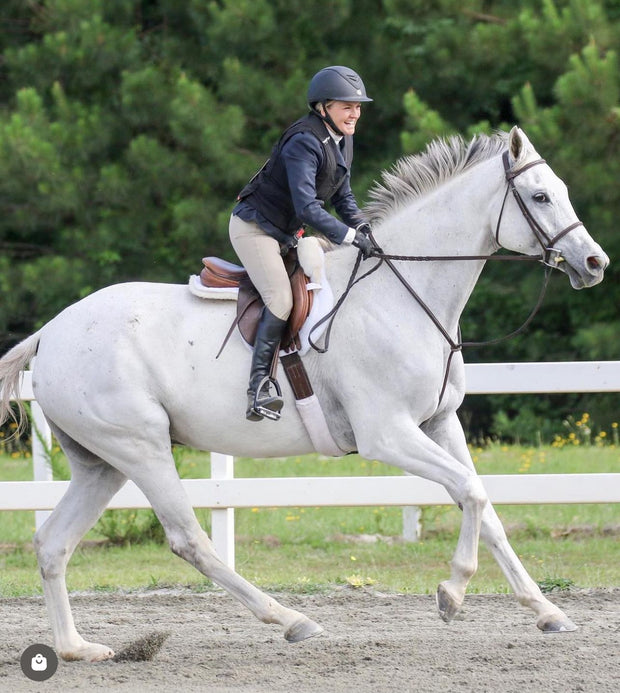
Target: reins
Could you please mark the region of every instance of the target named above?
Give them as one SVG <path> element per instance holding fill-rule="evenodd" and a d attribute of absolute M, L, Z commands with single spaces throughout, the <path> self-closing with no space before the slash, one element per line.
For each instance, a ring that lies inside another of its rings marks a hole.
<path fill-rule="evenodd" d="M 329 350 L 330 335 L 335 317 L 348 295 L 354 285 L 376 271 L 382 265 L 382 259 L 369 271 L 356 278 L 358 272 L 362 261 L 362 254 L 359 252 L 347 285 L 343 293 L 334 306 L 325 316 L 315 323 L 309 333 L 308 338 L 309 343 L 312 348 L 319 353 L 325 353 Z M 325 347 L 320 347 L 312 341 L 311 335 L 319 326 L 328 321 L 328 325 L 325 332 Z"/>
<path fill-rule="evenodd" d="M 314 325 L 309 335 L 309 343 L 318 353 L 325 353 L 329 350 L 330 335 L 334 320 L 337 314 L 353 286 L 377 270 L 384 263 L 388 266 L 394 275 L 427 315 L 448 343 L 450 350 L 443 382 L 438 402 L 441 402 L 447 386 L 452 359 L 455 353 L 465 348 L 494 345 L 519 335 L 528 327 L 542 306 L 550 278 L 551 270 L 564 260 L 554 246 L 560 239 L 583 223 L 578 221 L 570 225 L 551 238 L 534 218 L 515 186 L 514 179 L 522 173 L 537 165 L 546 163 L 543 158 L 528 163 L 516 171 L 510 171 L 508 151 L 503 153 L 503 162 L 507 184 L 496 226 L 495 237 L 497 245 L 501 247 L 499 237 L 502 218 L 508 194 L 512 192 L 518 206 L 536 238 L 541 246 L 542 254 L 533 256 L 525 255 L 482 255 L 426 256 L 393 255 L 382 252 L 371 233 L 370 238 L 376 249 L 372 255 L 379 261 L 369 270 L 357 278 L 363 254 L 359 252 L 346 288 L 330 312 Z M 542 262 L 545 266 L 545 274 L 536 304 L 522 324 L 507 335 L 484 341 L 455 341 L 450 335 L 433 312 L 396 267 L 394 261 L 419 262 L 456 261 L 479 261 L 481 260 Z M 328 322 L 323 347 L 316 345 L 311 338 L 312 332 L 325 322 Z"/>

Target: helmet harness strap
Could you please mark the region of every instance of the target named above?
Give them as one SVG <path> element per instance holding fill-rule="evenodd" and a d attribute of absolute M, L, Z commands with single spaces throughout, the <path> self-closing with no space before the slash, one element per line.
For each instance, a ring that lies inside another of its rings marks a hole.
<path fill-rule="evenodd" d="M 312 106 L 312 110 L 325 122 L 338 136 L 344 136 L 344 135 L 335 124 L 332 118 L 327 110 L 327 105 L 328 101 L 319 102 L 323 108 L 323 113 L 320 112 L 316 106 L 316 104 Z"/>

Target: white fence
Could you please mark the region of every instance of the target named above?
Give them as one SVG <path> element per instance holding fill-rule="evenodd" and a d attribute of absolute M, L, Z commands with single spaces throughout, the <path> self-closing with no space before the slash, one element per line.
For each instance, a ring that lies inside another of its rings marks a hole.
<path fill-rule="evenodd" d="M 212 508 L 212 538 L 221 559 L 234 568 L 234 509 L 246 507 L 393 506 L 403 507 L 452 504 L 452 500 L 440 485 L 412 476 L 368 477 L 250 478 L 234 479 L 234 459 L 229 455 L 211 453 L 211 479 L 184 479 L 183 483 L 193 507 Z M 600 392 L 620 391 L 620 361 L 604 362 L 521 363 L 505 364 L 471 364 L 466 366 L 467 394 L 520 393 Z M 609 474 L 487 475 L 481 477 L 492 502 L 496 504 L 520 504 L 611 503 L 620 502 L 620 473 Z M 63 495 L 69 482 L 53 481 L 45 449 L 52 439 L 43 415 L 34 398 L 29 373 L 25 371 L 21 387 L 21 397 L 32 401 L 33 417 L 39 435 L 33 435 L 34 482 L 0 482 L 0 510 L 36 510 L 38 526 Z M 150 508 L 147 499 L 132 482 L 128 482 L 112 499 L 109 508 Z"/>

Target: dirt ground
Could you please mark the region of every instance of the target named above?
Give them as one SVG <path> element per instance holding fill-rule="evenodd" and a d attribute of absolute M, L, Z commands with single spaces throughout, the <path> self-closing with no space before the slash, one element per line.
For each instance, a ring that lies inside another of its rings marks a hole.
<path fill-rule="evenodd" d="M 432 596 L 384 594 L 374 590 L 344 588 L 320 595 L 274 594 L 284 604 L 302 611 L 326 628 L 322 635 L 294 645 L 285 642 L 278 627 L 262 624 L 228 595 L 217 591 L 196 594 L 182 591 L 164 591 L 135 594 L 93 594 L 73 596 L 72 603 L 77 624 L 85 638 L 106 644 L 118 651 L 140 637 L 165 630 L 171 634 L 152 662 L 60 663 L 56 674 L 48 681 L 36 683 L 24 677 L 19 664 L 21 652 L 32 643 L 52 644 L 44 605 L 41 598 L 0 599 L 0 624 L 4 633 L 0 643 L 0 691 L 120 691 L 124 692 L 185 691 L 278 693 L 316 693 L 418 691 L 422 693 L 437 691 L 516 692 L 543 691 L 615 693 L 620 689 L 620 588 L 602 591 L 575 591 L 551 597 L 580 628 L 575 633 L 544 635 L 536 628 L 533 613 L 520 606 L 511 595 L 468 595 L 463 618 L 447 626 L 439 619 Z"/>

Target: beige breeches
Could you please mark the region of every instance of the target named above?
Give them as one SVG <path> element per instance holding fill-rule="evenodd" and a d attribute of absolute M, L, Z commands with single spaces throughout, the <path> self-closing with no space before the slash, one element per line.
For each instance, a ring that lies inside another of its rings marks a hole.
<path fill-rule="evenodd" d="M 265 233 L 256 223 L 244 221 L 237 216 L 231 215 L 229 226 L 229 234 L 232 245 L 238 257 L 248 273 L 265 304 L 272 314 L 285 321 L 291 313 L 293 301 L 289 278 L 285 269 L 283 260 L 280 253 L 280 244 L 273 238 Z"/>

